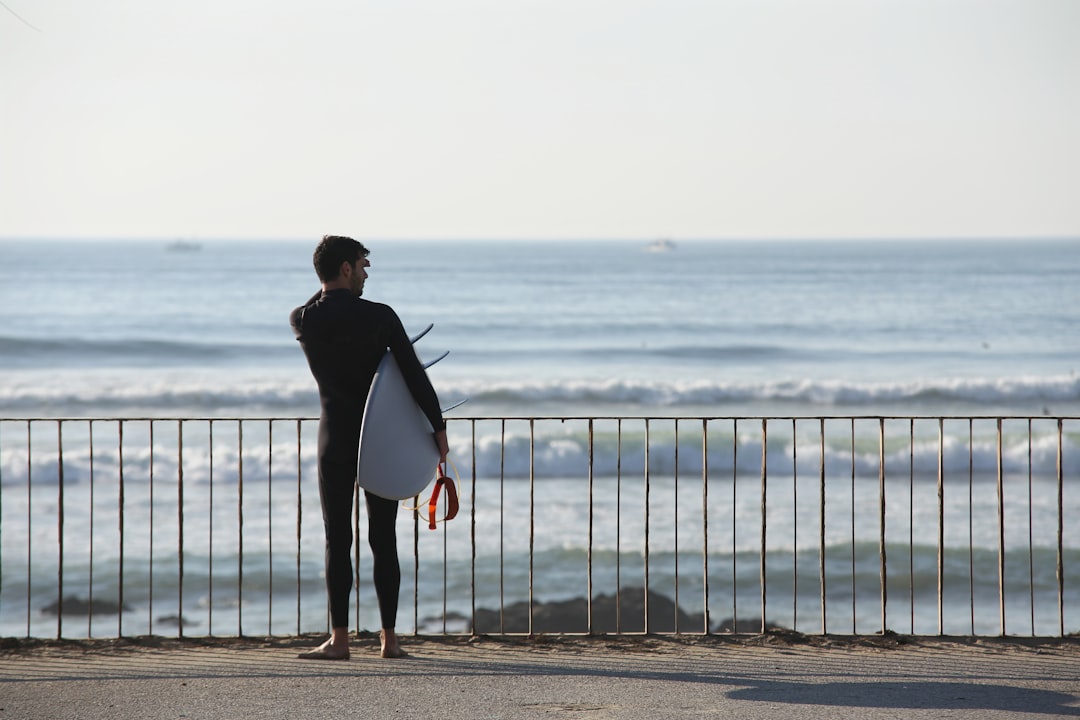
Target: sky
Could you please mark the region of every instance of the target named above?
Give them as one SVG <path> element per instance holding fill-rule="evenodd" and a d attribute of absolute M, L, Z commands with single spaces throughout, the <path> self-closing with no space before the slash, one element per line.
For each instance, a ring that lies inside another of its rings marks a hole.
<path fill-rule="evenodd" d="M 0 237 L 309 238 L 332 232 L 364 238 L 948 238 L 1080 236 L 1080 3 L 1074 0 L 296 0 L 1 0 L 0 5 Z"/>

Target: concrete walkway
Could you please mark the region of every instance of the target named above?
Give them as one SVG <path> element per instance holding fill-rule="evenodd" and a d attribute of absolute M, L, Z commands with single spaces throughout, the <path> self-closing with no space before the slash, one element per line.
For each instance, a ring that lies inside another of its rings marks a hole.
<path fill-rule="evenodd" d="M 768 636 L 750 639 L 623 637 L 512 639 L 494 638 L 404 639 L 411 659 L 379 660 L 374 637 L 360 639 L 349 662 L 316 662 L 295 660 L 297 650 L 314 645 L 315 639 L 162 640 L 0 643 L 0 719 L 193 718 L 203 719 L 414 718 L 429 720 L 547 718 L 650 720 L 665 718 L 815 719 L 1080 717 L 1080 640 L 953 640 L 893 638 L 845 639 Z"/>

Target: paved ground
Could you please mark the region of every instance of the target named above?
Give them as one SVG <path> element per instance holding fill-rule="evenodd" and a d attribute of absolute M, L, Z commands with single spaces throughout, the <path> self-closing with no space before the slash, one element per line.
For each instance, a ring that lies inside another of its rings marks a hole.
<path fill-rule="evenodd" d="M 405 638 L 411 659 L 379 660 L 374 637 L 361 638 L 349 662 L 296 661 L 296 650 L 312 645 L 312 639 L 91 641 L 78 643 L 0 641 L 0 719 L 193 718 L 420 718 L 426 720 L 553 718 L 652 720 L 663 718 L 815 719 L 1080 717 L 1080 639 L 1049 641 L 885 638 L 849 639 L 768 636 L 757 638 L 643 638 L 429 639 Z"/>

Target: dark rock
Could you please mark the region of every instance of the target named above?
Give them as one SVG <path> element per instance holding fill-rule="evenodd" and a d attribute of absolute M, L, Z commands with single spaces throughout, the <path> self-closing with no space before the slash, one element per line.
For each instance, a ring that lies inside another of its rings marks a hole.
<path fill-rule="evenodd" d="M 122 606 L 115 602 L 101 599 L 87 600 L 74 595 L 69 595 L 42 608 L 42 612 L 52 615 L 113 615 L 132 610 L 126 603 Z"/>
<path fill-rule="evenodd" d="M 712 631 L 718 633 L 757 634 L 763 631 L 762 621 L 760 617 L 740 618 L 737 622 L 729 617 L 719 622 Z M 772 632 L 784 630 L 786 629 L 766 620 L 764 626 L 764 632 Z"/>
<path fill-rule="evenodd" d="M 593 598 L 592 613 L 592 632 L 600 634 L 617 633 L 639 633 L 645 631 L 645 593 L 643 588 L 623 588 L 618 595 L 599 594 Z M 588 605 L 584 597 L 571 600 L 533 603 L 532 633 L 588 633 Z M 672 600 L 651 590 L 648 594 L 649 633 L 671 633 L 677 629 L 681 632 L 703 632 L 705 628 L 703 614 L 688 614 L 677 607 Z M 524 601 L 504 607 L 501 623 L 499 610 L 477 609 L 474 632 L 479 634 L 516 633 L 529 633 L 529 603 Z"/>

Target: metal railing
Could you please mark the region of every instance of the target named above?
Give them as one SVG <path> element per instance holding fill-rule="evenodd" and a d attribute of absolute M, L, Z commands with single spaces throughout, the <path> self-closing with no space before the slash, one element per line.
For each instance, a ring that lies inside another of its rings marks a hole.
<path fill-rule="evenodd" d="M 421 633 L 754 633 L 777 627 L 822 634 L 1006 635 L 1066 636 L 1080 626 L 1080 527 L 1064 520 L 1080 515 L 1080 419 L 1071 417 L 827 417 L 458 418 L 448 421 L 462 513 L 432 534 L 418 517 L 398 526 L 404 578 L 399 628 Z M 315 470 L 316 421 L 310 418 L 178 418 L 76 419 L 0 419 L 0 636 L 277 635 L 326 630 L 322 526 Z M 365 542 L 357 542 L 354 602 L 356 627 L 379 625 Z M 363 539 L 367 520 L 356 503 L 355 537 Z"/>

